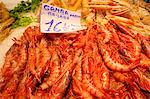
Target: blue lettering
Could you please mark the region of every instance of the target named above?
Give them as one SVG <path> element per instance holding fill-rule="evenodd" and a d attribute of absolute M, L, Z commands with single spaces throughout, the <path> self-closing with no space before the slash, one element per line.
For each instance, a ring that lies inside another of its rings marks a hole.
<path fill-rule="evenodd" d="M 53 6 L 45 5 L 44 4 L 44 9 L 47 10 L 48 10 L 59 13 L 60 14 L 65 15 L 63 14 L 68 15 L 69 13 L 69 12 L 63 9 L 54 7 Z M 72 14 L 70 14 L 70 16 L 75 16 Z"/>
<path fill-rule="evenodd" d="M 52 16 L 55 16 L 55 13 L 52 13 Z"/>
<path fill-rule="evenodd" d="M 78 18 L 79 17 L 80 19 L 80 16 L 72 14 L 70 14 L 70 17 L 77 17 Z"/>
<path fill-rule="evenodd" d="M 48 15 L 51 15 L 53 13 L 49 12 L 48 11 Z"/>
<path fill-rule="evenodd" d="M 58 29 L 57 26 L 63 22 L 58 22 L 54 27 L 54 31 L 59 32 L 62 30 L 60 29 Z"/>
<path fill-rule="evenodd" d="M 70 14 L 70 18 L 71 17 L 74 15 Z"/>
<path fill-rule="evenodd" d="M 60 15 L 60 19 L 61 18 L 64 16 Z"/>
<path fill-rule="evenodd" d="M 56 14 L 57 18 L 59 18 L 59 16 L 60 15 Z"/>
<path fill-rule="evenodd" d="M 66 22 L 63 27 L 63 29 L 65 32 L 68 28 L 66 24 Z"/>
<path fill-rule="evenodd" d="M 63 16 L 64 19 L 66 19 L 66 16 Z"/>
<path fill-rule="evenodd" d="M 53 18 L 50 22 L 44 24 L 49 24 L 49 26 L 47 30 L 45 31 L 50 31 L 51 28 L 53 23 L 54 23 L 54 22 Z"/>
<path fill-rule="evenodd" d="M 62 8 L 59 13 L 64 14 L 64 10 Z"/>
<path fill-rule="evenodd" d="M 65 14 L 68 15 L 68 11 L 65 11 Z"/>
<path fill-rule="evenodd" d="M 55 8 L 55 12 L 58 12 L 59 14 L 59 8 Z"/>
<path fill-rule="evenodd" d="M 54 11 L 54 7 L 50 7 L 50 10 L 53 11 Z"/>
<path fill-rule="evenodd" d="M 49 6 L 48 5 L 44 5 L 44 9 L 47 10 L 49 10 Z"/>

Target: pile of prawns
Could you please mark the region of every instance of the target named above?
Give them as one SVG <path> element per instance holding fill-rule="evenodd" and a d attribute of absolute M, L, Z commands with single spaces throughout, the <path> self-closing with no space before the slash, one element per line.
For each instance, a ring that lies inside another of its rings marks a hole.
<path fill-rule="evenodd" d="M 36 26 L 27 28 L 20 39 L 14 39 L 14 44 L 6 54 L 5 61 L 0 73 L 0 98 L 31 99 L 74 99 L 92 99 L 96 98 L 101 99 L 145 99 L 149 97 L 147 95 L 150 91 L 150 38 L 144 36 L 139 33 L 134 33 L 133 31 L 117 21 L 109 20 L 105 26 L 101 26 L 96 23 L 91 24 L 88 29 L 72 33 L 63 34 L 59 35 L 59 34 L 54 35 L 41 33 L 39 27 Z"/>

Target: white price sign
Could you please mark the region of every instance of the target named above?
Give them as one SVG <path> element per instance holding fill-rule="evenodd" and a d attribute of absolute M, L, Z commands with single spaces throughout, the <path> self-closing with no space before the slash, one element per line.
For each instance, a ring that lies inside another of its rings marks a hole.
<path fill-rule="evenodd" d="M 43 3 L 42 6 L 40 20 L 40 26 L 41 32 L 46 33 L 65 33 L 75 31 L 86 29 L 86 27 L 82 27 L 80 23 L 80 18 L 81 14 L 76 12 L 71 11 L 61 8 L 50 5 Z"/>

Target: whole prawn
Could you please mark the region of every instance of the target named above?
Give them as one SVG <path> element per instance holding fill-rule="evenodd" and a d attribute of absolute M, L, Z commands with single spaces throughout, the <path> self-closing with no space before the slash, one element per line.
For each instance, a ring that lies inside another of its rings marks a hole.
<path fill-rule="evenodd" d="M 39 46 L 40 52 L 40 61 L 37 67 L 36 72 L 36 76 L 39 82 L 41 82 L 40 78 L 42 77 L 47 70 L 48 68 L 48 66 L 46 66 L 48 61 L 49 61 L 51 56 L 49 51 L 47 47 L 47 43 L 45 39 L 43 38 L 42 38 Z"/>
<path fill-rule="evenodd" d="M 133 70 L 134 75 L 137 77 L 137 81 L 136 81 L 139 85 L 141 89 L 142 87 L 142 89 L 147 91 L 150 92 L 150 75 L 146 70 L 144 74 L 140 69 L 139 69 L 137 68 Z"/>
<path fill-rule="evenodd" d="M 50 76 L 46 79 L 48 80 L 44 81 L 44 83 L 41 83 L 43 84 L 39 86 L 43 89 L 41 90 L 43 90 L 47 88 L 52 86 L 52 85 L 59 76 L 61 64 L 60 55 L 58 51 L 58 49 L 53 46 L 55 48 L 51 48 L 53 49 L 53 52 L 50 64 Z"/>
<path fill-rule="evenodd" d="M 106 66 L 112 70 L 117 71 L 126 72 L 130 71 L 139 65 L 139 60 L 138 60 L 134 62 L 130 62 L 132 63 L 128 64 L 123 60 L 121 58 L 117 50 L 114 48 L 110 46 L 105 44 L 101 41 L 99 39 L 98 45 L 100 49 L 101 55 L 102 53 L 102 56 L 106 65 Z"/>
<path fill-rule="evenodd" d="M 104 98 L 104 93 L 102 92 L 91 83 L 89 82 L 91 81 L 90 74 L 90 70 L 89 72 L 90 69 L 88 61 L 87 62 L 88 58 L 87 56 L 88 55 L 84 56 L 83 60 L 84 60 L 82 64 L 83 76 L 82 77 L 83 89 L 85 89 L 91 94 L 96 97 L 102 98 L 103 96 Z"/>
<path fill-rule="evenodd" d="M 2 88 L 0 88 L 2 91 L 2 89 L 7 83 L 11 78 L 13 75 L 13 74 L 17 74 L 18 73 L 22 70 L 24 70 L 26 64 L 27 58 L 27 49 L 25 44 L 21 44 L 23 45 L 17 46 L 15 47 L 19 50 L 17 47 L 21 48 L 20 49 L 20 51 L 17 56 L 19 56 L 18 60 L 16 56 L 16 54 L 14 57 L 10 58 L 7 59 L 4 65 L 4 68 L 2 69 L 1 82 L 2 83 L 0 87 Z M 9 55 L 11 55 L 10 53 Z"/>

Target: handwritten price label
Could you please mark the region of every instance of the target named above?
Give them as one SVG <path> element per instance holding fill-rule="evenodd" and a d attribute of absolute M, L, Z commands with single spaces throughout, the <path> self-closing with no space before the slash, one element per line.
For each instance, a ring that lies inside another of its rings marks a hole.
<path fill-rule="evenodd" d="M 86 27 L 82 27 L 80 23 L 80 18 L 81 14 L 61 8 L 50 5 L 48 5 L 44 3 L 42 5 L 40 20 L 40 26 L 41 32 L 46 33 L 65 33 L 75 31 L 86 29 Z"/>

